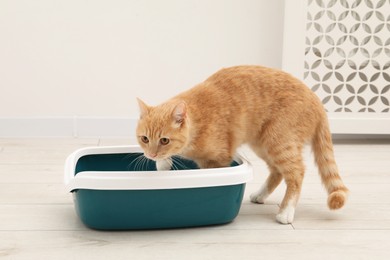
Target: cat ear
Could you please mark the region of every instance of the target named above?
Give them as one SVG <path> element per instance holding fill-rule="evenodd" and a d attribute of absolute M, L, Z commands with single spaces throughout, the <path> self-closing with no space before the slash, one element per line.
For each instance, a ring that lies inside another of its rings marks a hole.
<path fill-rule="evenodd" d="M 184 121 L 187 115 L 187 106 L 185 102 L 183 101 L 182 101 L 176 105 L 173 111 L 173 118 L 176 124 L 177 124 L 181 125 Z"/>
<path fill-rule="evenodd" d="M 149 108 L 141 99 L 137 98 L 138 104 L 139 104 L 140 112 L 140 118 L 142 118 L 148 114 L 149 112 Z"/>

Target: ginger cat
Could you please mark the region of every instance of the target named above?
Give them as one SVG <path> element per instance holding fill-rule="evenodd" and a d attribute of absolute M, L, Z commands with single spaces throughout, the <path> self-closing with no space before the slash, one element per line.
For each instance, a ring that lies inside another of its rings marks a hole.
<path fill-rule="evenodd" d="M 156 107 L 148 106 L 138 99 L 141 113 L 137 129 L 137 137 L 146 157 L 156 161 L 158 170 L 169 170 L 171 166 L 171 156 L 176 155 L 191 159 L 201 168 L 224 167 L 229 166 L 238 147 L 243 144 L 248 144 L 258 156 L 266 162 L 270 171 L 269 177 L 261 188 L 251 196 L 251 202 L 263 204 L 265 200 L 284 179 L 287 189 L 279 211 L 276 217 L 277 221 L 283 224 L 292 223 L 305 171 L 302 156 L 302 149 L 306 142 L 311 143 L 322 181 L 329 195 L 328 202 L 329 209 L 340 209 L 347 199 L 348 190 L 341 180 L 334 157 L 332 141 L 326 114 L 320 101 L 312 91 L 297 79 L 286 73 L 279 70 L 258 66 L 238 66 L 220 70 L 202 83 Z"/>

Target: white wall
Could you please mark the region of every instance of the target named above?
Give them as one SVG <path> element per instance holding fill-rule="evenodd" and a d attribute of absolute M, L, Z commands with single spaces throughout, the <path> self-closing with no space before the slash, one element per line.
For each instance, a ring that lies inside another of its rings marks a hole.
<path fill-rule="evenodd" d="M 166 0 L 162 1 L 154 0 L 66 0 L 1 0 L 0 5 L 0 118 L 71 117 L 77 116 L 88 117 L 123 117 L 136 118 L 138 114 L 135 98 L 137 96 L 152 104 L 157 104 L 203 80 L 221 67 L 243 64 L 259 64 L 281 68 L 283 24 L 283 0 Z"/>

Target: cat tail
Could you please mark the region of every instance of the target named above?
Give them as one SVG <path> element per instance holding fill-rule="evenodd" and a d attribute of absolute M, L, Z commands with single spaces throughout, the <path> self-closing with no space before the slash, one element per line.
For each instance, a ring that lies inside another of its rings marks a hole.
<path fill-rule="evenodd" d="M 317 127 L 316 132 L 312 141 L 312 147 L 314 154 L 316 164 L 317 164 L 322 182 L 326 189 L 328 193 L 328 207 L 332 210 L 338 209 L 342 207 L 345 203 L 347 199 L 348 195 L 348 189 L 344 184 L 339 174 L 337 165 L 335 161 L 334 156 L 332 140 L 327 119 L 326 120 L 326 116 Z"/>

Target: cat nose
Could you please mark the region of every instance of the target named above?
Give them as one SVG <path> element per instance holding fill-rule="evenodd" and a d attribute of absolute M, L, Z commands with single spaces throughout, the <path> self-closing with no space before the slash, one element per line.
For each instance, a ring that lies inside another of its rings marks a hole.
<path fill-rule="evenodd" d="M 149 153 L 149 155 L 151 158 L 155 158 L 157 155 L 157 153 Z"/>

